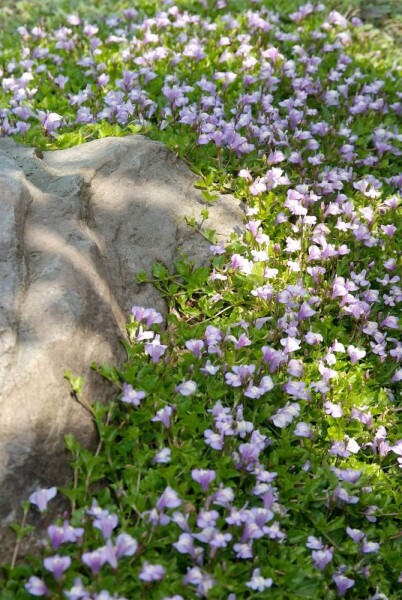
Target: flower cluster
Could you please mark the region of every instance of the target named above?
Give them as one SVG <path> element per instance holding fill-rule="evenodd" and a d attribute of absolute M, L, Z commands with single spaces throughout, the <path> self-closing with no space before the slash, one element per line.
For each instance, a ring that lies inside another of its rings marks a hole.
<path fill-rule="evenodd" d="M 176 275 L 155 268 L 156 283 L 169 294 L 173 309 L 166 320 L 153 308 L 132 307 L 128 361 L 120 368 L 103 372 L 119 389 L 119 399 L 108 407 L 94 406 L 101 442 L 96 456 L 72 444 L 76 482 L 70 493 L 75 511 L 49 527 L 44 558 L 24 586 L 30 595 L 92 600 L 141 597 L 176 600 L 186 597 L 238 599 L 275 594 L 280 597 L 398 598 L 402 581 L 397 494 L 402 464 L 402 432 L 399 410 L 402 350 L 400 335 L 400 228 L 402 135 L 396 122 L 402 113 L 402 97 L 394 68 L 380 69 L 384 57 L 369 51 L 374 41 L 365 37 L 361 21 L 309 2 L 286 15 L 277 14 L 273 2 L 252 2 L 241 14 L 233 0 L 202 1 L 196 12 L 166 2 L 151 15 L 129 8 L 95 23 L 73 14 L 55 30 L 47 29 L 45 20 L 35 27 L 19 26 L 20 45 L 0 69 L 0 134 L 48 147 L 63 147 L 102 135 L 144 131 L 180 151 L 204 174 L 200 184 L 208 201 L 219 191 L 230 191 L 245 203 L 245 234 L 227 244 L 212 242 L 210 267 L 195 268 L 185 257 L 176 262 Z M 42 514 L 57 491 L 53 488 L 36 490 L 29 498 Z"/>

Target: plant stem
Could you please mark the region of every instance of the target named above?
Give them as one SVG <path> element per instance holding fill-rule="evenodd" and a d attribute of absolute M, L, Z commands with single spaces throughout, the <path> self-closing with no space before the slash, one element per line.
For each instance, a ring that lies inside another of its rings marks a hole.
<path fill-rule="evenodd" d="M 26 524 L 26 521 L 29 509 L 24 509 L 24 510 L 22 519 L 20 532 L 17 534 L 17 538 L 12 557 L 11 564 L 11 568 L 12 570 L 15 566 L 18 556 L 20 545 L 22 540 L 24 536 L 20 533 L 24 528 Z"/>

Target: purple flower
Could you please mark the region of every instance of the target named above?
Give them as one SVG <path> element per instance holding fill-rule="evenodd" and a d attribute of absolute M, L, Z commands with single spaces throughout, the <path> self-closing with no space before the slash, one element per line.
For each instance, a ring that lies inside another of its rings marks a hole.
<path fill-rule="evenodd" d="M 210 484 L 216 477 L 216 472 L 213 470 L 197 469 L 193 469 L 191 473 L 192 479 L 201 485 L 202 489 L 205 491 L 207 491 Z"/>
<path fill-rule="evenodd" d="M 285 407 L 277 411 L 270 419 L 273 421 L 274 425 L 280 428 L 284 428 L 292 422 L 294 418 L 298 416 L 300 412 L 300 407 L 299 403 L 287 403 Z"/>
<path fill-rule="evenodd" d="M 310 438 L 310 440 L 313 436 L 313 435 L 310 424 L 303 422 L 298 422 L 294 431 L 294 435 L 296 436 Z"/>
<path fill-rule="evenodd" d="M 343 416 L 343 412 L 342 408 L 340 404 L 335 404 L 330 401 L 326 401 L 328 402 L 325 402 L 324 406 L 326 413 L 334 418 L 339 418 Z"/>
<path fill-rule="evenodd" d="M 83 563 L 89 567 L 94 575 L 100 572 L 101 567 L 106 563 L 106 557 L 101 547 L 91 552 L 87 552 L 83 554 L 81 558 Z"/>
<path fill-rule="evenodd" d="M 370 412 L 368 413 L 363 412 L 363 411 L 356 408 L 352 408 L 351 415 L 351 419 L 355 419 L 359 421 L 368 427 L 371 427 L 372 423 L 372 416 Z"/>
<path fill-rule="evenodd" d="M 188 523 L 189 517 L 189 512 L 185 515 L 179 511 L 175 511 L 172 516 L 172 521 L 178 525 L 180 529 L 184 531 L 189 532 L 190 530 Z"/>
<path fill-rule="evenodd" d="M 197 391 L 197 385 L 194 381 L 190 380 L 183 382 L 177 386 L 176 385 L 175 391 L 180 393 L 181 395 L 185 396 L 189 396 L 193 394 Z"/>
<path fill-rule="evenodd" d="M 354 542 L 360 542 L 364 537 L 364 533 L 360 530 L 356 529 L 352 529 L 348 527 L 346 527 L 346 532 L 349 536 Z"/>
<path fill-rule="evenodd" d="M 204 346 L 204 342 L 202 340 L 196 339 L 191 339 L 193 340 L 188 340 L 185 344 L 186 348 L 188 349 L 198 358 L 201 356 L 202 350 Z"/>
<path fill-rule="evenodd" d="M 166 345 L 160 344 L 160 336 L 156 335 L 154 339 L 151 343 L 145 344 L 144 349 L 146 353 L 150 356 L 154 364 L 158 363 L 160 359 L 166 351 L 167 347 Z"/>
<path fill-rule="evenodd" d="M 390 447 L 390 450 L 394 452 L 396 454 L 402 457 L 402 439 L 398 440 L 397 440 L 394 445 Z"/>
<path fill-rule="evenodd" d="M 339 596 L 343 596 L 347 590 L 353 587 L 355 583 L 355 580 L 338 573 L 333 575 L 332 574 L 332 578 L 335 583 L 337 587 L 337 591 Z"/>
<path fill-rule="evenodd" d="M 215 530 L 214 533 L 209 542 L 209 545 L 213 548 L 225 548 L 232 539 L 232 535 L 228 533 L 218 532 L 220 531 Z"/>
<path fill-rule="evenodd" d="M 42 512 L 46 510 L 48 502 L 56 496 L 57 492 L 57 487 L 52 487 L 48 489 L 43 488 L 39 489 L 35 492 L 29 496 L 30 503 L 36 505 L 39 511 Z"/>
<path fill-rule="evenodd" d="M 364 350 L 359 349 L 352 345 L 347 346 L 347 351 L 351 359 L 351 364 L 356 364 L 360 359 L 365 357 L 366 355 L 366 351 Z"/>
<path fill-rule="evenodd" d="M 181 505 L 181 501 L 177 493 L 172 488 L 168 486 L 163 493 L 159 499 L 156 506 L 157 510 L 161 511 L 167 508 L 171 509 L 176 508 Z"/>
<path fill-rule="evenodd" d="M 294 377 L 302 377 L 303 375 L 303 365 L 301 361 L 295 359 L 291 359 L 288 364 L 287 368 L 287 372 Z"/>
<path fill-rule="evenodd" d="M 73 586 L 70 590 L 64 592 L 64 594 L 68 600 L 89 600 L 89 593 L 84 587 L 80 578 L 75 578 Z"/>
<path fill-rule="evenodd" d="M 123 556 L 133 556 L 138 548 L 138 543 L 133 537 L 126 533 L 121 533 L 123 534 L 118 535 L 116 539 L 115 546 L 117 559 Z"/>
<path fill-rule="evenodd" d="M 398 318 L 394 316 L 390 315 L 388 315 L 381 323 L 381 327 L 386 327 L 392 329 L 399 329 L 399 325 Z"/>
<path fill-rule="evenodd" d="M 233 373 L 229 372 L 225 374 L 226 383 L 233 387 L 239 387 L 254 373 L 255 369 L 255 365 L 240 365 L 234 366 L 232 368 Z"/>
<path fill-rule="evenodd" d="M 172 414 L 172 407 L 170 406 L 166 406 L 161 409 L 158 410 L 155 416 L 150 420 L 153 422 L 162 422 L 163 425 L 168 429 L 171 427 L 170 418 Z"/>
<path fill-rule="evenodd" d="M 302 320 L 307 319 L 316 314 L 316 311 L 313 309 L 311 307 L 307 302 L 304 302 L 301 306 L 299 310 L 298 317 L 299 320 Z"/>
<path fill-rule="evenodd" d="M 236 558 L 245 560 L 248 559 L 253 558 L 252 543 L 252 541 L 250 541 L 246 543 L 238 543 L 234 544 L 233 548 L 235 553 L 236 553 Z"/>
<path fill-rule="evenodd" d="M 205 530 L 203 531 L 209 530 L 212 534 L 215 530 L 216 521 L 219 517 L 219 513 L 215 510 L 211 510 L 201 509 L 198 514 L 196 523 L 199 528 Z"/>
<path fill-rule="evenodd" d="M 373 523 L 377 521 L 377 517 L 374 516 L 375 512 L 378 510 L 378 506 L 374 505 L 371 505 L 366 509 L 364 513 L 368 521 Z"/>
<path fill-rule="evenodd" d="M 164 514 L 163 512 L 159 511 L 155 508 L 150 511 L 143 512 L 141 515 L 147 521 L 151 523 L 154 528 L 159 525 L 165 525 L 169 524 L 171 520 L 169 516 Z"/>
<path fill-rule="evenodd" d="M 115 594 L 112 596 L 109 591 L 105 590 L 101 590 L 98 594 L 97 592 L 93 597 L 93 600 L 127 600 L 119 597 Z"/>
<path fill-rule="evenodd" d="M 333 548 L 325 547 L 319 550 L 312 550 L 312 556 L 314 563 L 314 565 L 317 569 L 322 570 L 332 561 L 333 557 Z"/>
<path fill-rule="evenodd" d="M 200 368 L 200 371 L 205 375 L 214 375 L 218 372 L 220 367 L 212 365 L 211 361 L 209 360 L 205 363 L 204 367 Z"/>
<path fill-rule="evenodd" d="M 273 582 L 272 578 L 264 578 L 260 573 L 260 569 L 254 569 L 253 574 L 251 580 L 246 583 L 246 586 L 255 591 L 261 592 L 271 587 Z"/>
<path fill-rule="evenodd" d="M 199 585 L 201 582 L 203 578 L 203 574 L 200 568 L 198 567 L 195 567 L 188 569 L 187 573 L 183 579 L 183 583 L 186 584 Z"/>
<path fill-rule="evenodd" d="M 134 390 L 131 384 L 123 383 L 122 390 L 123 388 L 123 395 L 121 399 L 122 402 L 134 405 L 135 406 L 140 406 L 140 401 L 146 397 L 146 393 L 143 391 L 138 391 Z"/>
<path fill-rule="evenodd" d="M 153 463 L 156 464 L 162 464 L 169 463 L 171 459 L 171 450 L 168 448 L 164 448 L 155 454 L 155 455 L 153 459 Z"/>
<path fill-rule="evenodd" d="M 52 525 L 48 527 L 47 532 L 52 546 L 55 550 L 62 544 L 66 541 L 65 538 L 64 527 L 56 526 L 57 525 Z"/>
<path fill-rule="evenodd" d="M 314 550 L 322 550 L 324 546 L 323 545 L 321 539 L 319 539 L 314 536 L 309 536 L 306 545 L 307 548 Z"/>
<path fill-rule="evenodd" d="M 112 514 L 104 515 L 101 516 L 93 522 L 93 526 L 101 531 L 102 535 L 104 539 L 109 539 L 113 531 L 118 525 L 118 519 L 116 515 Z"/>
<path fill-rule="evenodd" d="M 361 546 L 360 550 L 363 554 L 376 553 L 378 552 L 380 548 L 380 544 L 375 542 L 370 542 L 366 540 L 365 540 Z"/>
<path fill-rule="evenodd" d="M 301 345 L 301 341 L 298 339 L 294 337 L 288 336 L 288 337 L 280 339 L 280 342 L 283 347 L 283 351 L 285 354 L 292 353 L 300 349 Z"/>
<path fill-rule="evenodd" d="M 210 325 L 206 327 L 205 335 L 205 339 L 208 346 L 216 346 L 221 341 L 222 341 L 223 336 L 221 330 L 214 326 Z"/>
<path fill-rule="evenodd" d="M 105 564 L 108 563 L 113 569 L 117 569 L 118 565 L 118 559 L 116 551 L 116 547 L 115 547 L 110 539 L 108 539 L 106 545 L 102 547 L 98 548 L 99 552 L 103 555 Z"/>
<path fill-rule="evenodd" d="M 283 390 L 289 395 L 296 399 L 302 399 L 307 400 L 311 398 L 310 394 L 306 388 L 306 385 L 304 381 L 298 381 L 288 380 L 283 386 Z"/>
<path fill-rule="evenodd" d="M 38 110 L 38 115 L 41 124 L 44 130 L 47 135 L 54 135 L 54 132 L 60 127 L 63 117 L 55 113 L 47 111 L 46 112 Z"/>
<path fill-rule="evenodd" d="M 397 369 L 391 379 L 392 384 L 393 383 L 402 381 L 402 369 Z"/>
<path fill-rule="evenodd" d="M 61 526 L 52 525 L 48 527 L 47 532 L 53 548 L 56 550 L 60 545 L 64 543 L 69 542 L 75 543 L 83 536 L 84 532 L 84 528 L 75 528 L 67 521 Z"/>
<path fill-rule="evenodd" d="M 381 228 L 383 232 L 386 236 L 393 237 L 397 229 L 394 224 L 389 224 L 391 225 L 381 225 Z"/>
<path fill-rule="evenodd" d="M 222 506 L 226 508 L 230 508 L 230 506 L 234 499 L 234 491 L 230 488 L 223 488 L 221 487 L 212 497 L 213 502 L 215 505 Z"/>
<path fill-rule="evenodd" d="M 180 536 L 178 541 L 172 544 L 180 554 L 188 554 L 194 558 L 195 552 L 193 538 L 191 534 L 187 533 L 180 534 Z"/>
<path fill-rule="evenodd" d="M 223 448 L 224 443 L 223 436 L 209 429 L 208 429 L 204 431 L 205 443 L 215 450 L 222 450 Z"/>
<path fill-rule="evenodd" d="M 45 568 L 50 572 L 51 572 L 56 580 L 60 580 L 62 578 L 64 571 L 68 569 L 71 564 L 71 558 L 67 556 L 60 556 L 56 554 L 56 555 L 49 557 L 44 559 L 43 563 Z"/>
<path fill-rule="evenodd" d="M 138 306 L 133 306 L 131 310 L 134 317 L 135 321 L 140 322 L 145 321 L 146 326 L 149 327 L 154 324 L 158 324 L 163 322 L 163 318 L 161 314 L 156 311 L 152 308 L 146 308 Z"/>
<path fill-rule="evenodd" d="M 43 596 L 48 594 L 48 589 L 44 581 L 38 577 L 35 576 L 31 576 L 27 583 L 24 586 L 29 593 L 34 596 Z"/>
<path fill-rule="evenodd" d="M 359 470 L 355 470 L 350 468 L 344 469 L 339 469 L 335 467 L 331 467 L 331 470 L 335 473 L 339 480 L 344 481 L 351 483 L 356 483 L 361 475 L 361 471 Z"/>
<path fill-rule="evenodd" d="M 269 363 L 270 367 L 270 371 L 271 373 L 277 370 L 281 363 L 286 362 L 287 358 L 285 354 L 281 351 L 276 350 L 267 346 L 262 347 L 263 359 L 265 363 Z"/>
<path fill-rule="evenodd" d="M 100 508 L 95 498 L 92 502 L 91 508 L 87 509 L 86 511 L 88 515 L 94 518 L 100 518 L 101 516 L 105 516 L 109 514 L 108 510 Z"/>
<path fill-rule="evenodd" d="M 142 567 L 141 571 L 138 578 L 145 582 L 156 582 L 162 580 L 165 575 L 165 570 L 162 565 L 156 564 L 158 565 L 152 565 L 146 562 L 145 562 Z"/>

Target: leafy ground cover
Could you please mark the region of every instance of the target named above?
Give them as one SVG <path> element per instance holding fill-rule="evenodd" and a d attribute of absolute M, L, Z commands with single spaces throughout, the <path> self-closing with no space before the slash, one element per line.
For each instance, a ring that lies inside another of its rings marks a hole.
<path fill-rule="evenodd" d="M 399 49 L 368 33 L 357 16 L 348 20 L 328 4 L 217 1 L 205 2 L 145 3 L 134 9 L 124 5 L 104 16 L 95 10 L 91 20 L 78 14 L 57 14 L 4 35 L 0 66 L 0 134 L 43 148 L 63 148 L 100 137 L 140 132 L 165 142 L 198 171 L 205 200 L 213 203 L 217 192 L 231 192 L 246 203 L 246 235 L 224 246 L 215 236 L 204 210 L 201 229 L 211 241 L 211 266 L 196 269 L 185 256 L 175 264 L 175 273 L 156 263 L 151 279 L 170 303 L 167 325 L 153 308 L 132 307 L 126 364 L 96 367 L 116 388 L 116 401 L 92 407 L 101 438 L 96 453 L 87 452 L 68 436 L 75 482 L 66 490 L 37 490 L 23 508 L 43 512 L 56 493 L 67 495 L 72 509 L 48 530 L 41 557 L 2 567 L 3 585 L 0 600 L 38 596 L 73 600 L 123 598 L 182 599 L 317 598 L 398 599 L 402 595 L 401 510 L 402 425 L 401 420 L 402 345 L 400 337 L 401 133 L 397 126 L 402 113 Z M 80 379 L 70 381 L 80 396 Z M 19 538 L 27 528 L 15 527 Z M 137 280 L 150 281 L 143 272 Z"/>

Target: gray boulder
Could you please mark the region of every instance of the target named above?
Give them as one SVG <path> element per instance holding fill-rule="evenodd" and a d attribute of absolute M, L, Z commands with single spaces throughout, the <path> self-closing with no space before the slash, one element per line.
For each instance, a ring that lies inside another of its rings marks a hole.
<path fill-rule="evenodd" d="M 171 268 L 175 259 L 183 252 L 197 263 L 205 262 L 209 255 L 209 243 L 185 223 L 185 216 L 194 216 L 198 222 L 203 203 L 194 185 L 197 177 L 163 145 L 138 135 L 122 138 L 105 138 L 66 150 L 41 153 L 6 139 L 0 139 L 0 508 L 0 526 L 4 527 L 15 517 L 19 504 L 34 488 L 63 484 L 68 472 L 63 436 L 70 431 L 87 447 L 94 443 L 95 435 L 90 413 L 71 398 L 69 384 L 62 378 L 66 369 L 86 378 L 85 394 L 89 401 L 109 399 L 115 393 L 89 367 L 91 363 L 115 363 L 125 359 L 119 339 L 125 336 L 125 326 L 132 305 L 152 306 L 165 313 L 164 302 L 152 285 L 136 285 L 136 274 L 144 270 L 149 273 L 156 259 Z M 242 228 L 243 216 L 239 201 L 224 195 L 210 208 L 208 226 L 216 230 L 222 240 Z"/>

